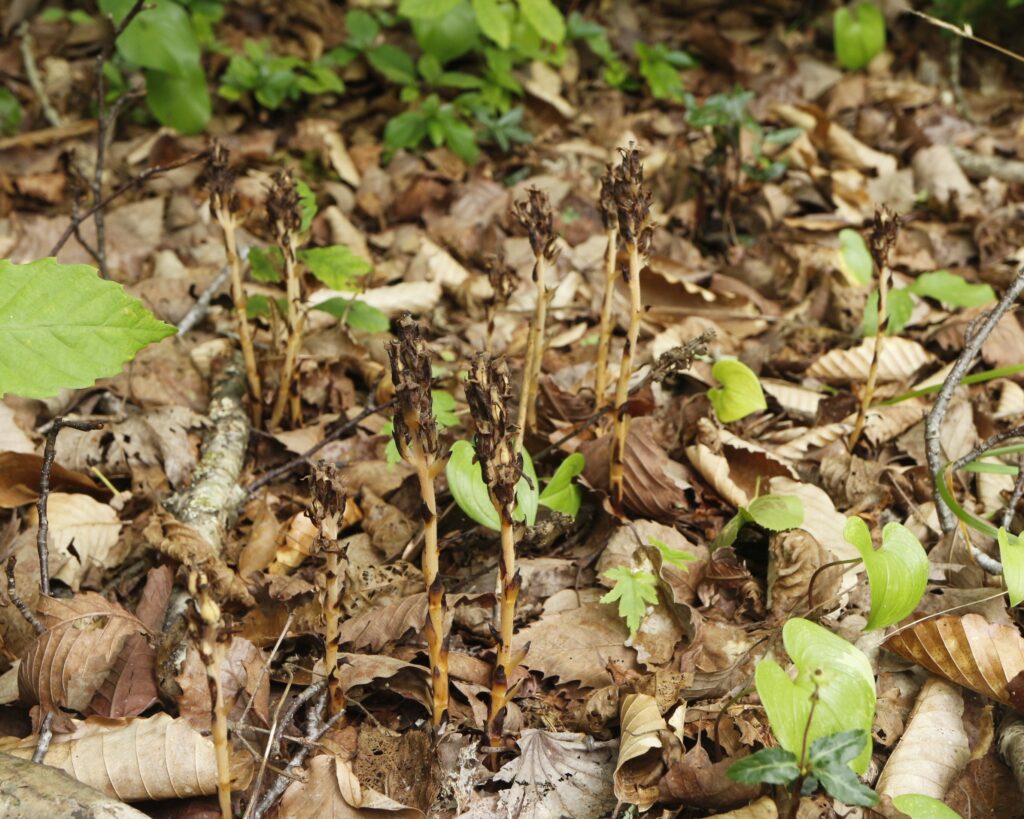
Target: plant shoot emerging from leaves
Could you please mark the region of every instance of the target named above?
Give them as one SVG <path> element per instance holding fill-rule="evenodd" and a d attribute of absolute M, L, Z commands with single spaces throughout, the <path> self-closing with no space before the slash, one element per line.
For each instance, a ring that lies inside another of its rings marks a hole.
<path fill-rule="evenodd" d="M 608 384 L 608 363 L 610 351 L 612 331 L 612 311 L 613 307 L 618 247 L 617 243 L 618 231 L 617 212 L 614 194 L 613 167 L 609 164 L 601 181 L 599 205 L 607 242 L 605 261 L 605 273 L 604 290 L 599 329 L 599 337 L 595 375 L 595 409 L 599 411 L 603 406 Z"/>

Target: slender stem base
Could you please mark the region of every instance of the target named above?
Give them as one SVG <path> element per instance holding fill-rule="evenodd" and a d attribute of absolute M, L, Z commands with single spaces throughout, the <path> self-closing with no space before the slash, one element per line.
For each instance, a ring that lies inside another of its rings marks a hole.
<path fill-rule="evenodd" d="M 500 619 L 499 624 L 499 638 L 494 671 L 492 676 L 491 697 L 487 725 L 488 742 L 491 748 L 499 747 L 502 739 L 502 726 L 505 710 L 510 698 L 509 683 L 516 664 L 513 659 L 512 648 L 516 604 L 521 585 L 521 576 L 515 570 L 515 540 L 513 523 L 503 519 L 501 533 L 502 556 L 499 566 L 500 591 L 499 598 Z"/>
<path fill-rule="evenodd" d="M 223 232 L 228 265 L 231 273 L 232 295 L 235 307 L 239 336 L 249 387 L 253 402 L 252 411 L 252 422 L 254 427 L 259 427 L 262 419 L 262 388 L 256 360 L 251 328 L 248 321 L 247 298 L 243 284 L 240 259 L 237 250 L 234 220 L 229 215 L 218 213 L 217 218 Z"/>
<path fill-rule="evenodd" d="M 445 590 L 439 575 L 438 519 L 437 519 L 433 464 L 430 457 L 424 454 L 414 439 L 412 455 L 420 485 L 424 526 L 424 546 L 422 556 L 422 569 L 428 597 L 428 616 L 425 628 L 432 682 L 432 723 L 435 729 L 439 728 L 446 722 L 449 703 L 448 649 L 444 626 Z"/>
<path fill-rule="evenodd" d="M 609 478 L 611 502 L 614 509 L 621 514 L 623 510 L 624 490 L 624 451 L 630 423 L 628 399 L 628 390 L 633 358 L 638 339 L 640 320 L 642 310 L 640 284 L 641 259 L 638 247 L 634 243 L 628 246 L 629 255 L 628 278 L 631 305 L 630 318 L 616 389 L 615 402 L 615 413 Z"/>
<path fill-rule="evenodd" d="M 608 244 L 606 255 L 604 293 L 600 318 L 599 337 L 595 375 L 595 410 L 603 408 L 608 385 L 608 368 L 612 331 L 612 318 L 616 272 L 617 244 L 618 230 L 613 227 L 606 231 Z"/>

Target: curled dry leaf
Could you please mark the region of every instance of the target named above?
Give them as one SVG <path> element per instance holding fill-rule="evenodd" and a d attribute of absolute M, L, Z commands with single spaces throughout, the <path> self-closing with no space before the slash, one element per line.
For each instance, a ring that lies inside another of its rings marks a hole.
<path fill-rule="evenodd" d="M 217 769 L 213 742 L 190 727 L 186 721 L 161 713 L 151 717 L 113 720 L 94 717 L 81 722 L 73 720 L 74 730 L 70 733 L 55 735 L 44 760 L 45 764 L 63 770 L 84 784 L 125 802 L 181 798 L 215 793 L 217 789 Z M 31 736 L 21 740 L 9 739 L 0 740 L 0 749 L 20 758 L 31 759 L 39 737 Z M 236 754 L 231 761 L 233 786 L 240 789 L 247 785 L 251 775 L 251 758 Z"/>
<path fill-rule="evenodd" d="M 955 683 L 1009 706 L 1024 713 L 1024 640 L 1015 626 L 990 624 L 980 615 L 971 613 L 963 616 L 947 616 L 930 619 L 896 632 L 883 643 L 884 647 Z"/>
<path fill-rule="evenodd" d="M 971 756 L 968 735 L 963 723 L 964 701 L 959 687 L 937 677 L 932 677 L 925 684 L 920 692 L 903 737 L 890 756 L 876 786 L 878 794 L 892 798 L 905 794 L 921 794 L 941 800 Z"/>
<path fill-rule="evenodd" d="M 120 606 L 95 593 L 83 593 L 68 599 L 41 597 L 38 604 L 40 618 L 47 630 L 38 636 L 23 656 L 18 678 L 20 696 L 24 702 L 41 705 L 46 711 L 59 707 L 84 712 L 111 672 L 129 636 L 147 631 L 141 621 Z"/>
<path fill-rule="evenodd" d="M 0 508 L 13 508 L 35 502 L 39 496 L 39 486 L 43 460 L 40 456 L 28 452 L 0 451 Z M 67 469 L 54 462 L 51 471 L 51 492 L 81 492 L 99 499 L 107 499 L 111 496 L 109 490 L 96 484 L 88 475 Z"/>
<path fill-rule="evenodd" d="M 571 819 L 588 819 L 604 815 L 615 806 L 616 798 L 612 788 L 610 775 L 614 766 L 616 742 L 596 742 L 589 735 L 572 733 L 557 733 L 527 728 L 518 741 L 522 755 L 504 765 L 493 779 L 510 783 L 510 787 L 500 793 L 499 803 L 508 816 L 526 819 L 544 819 L 555 816 Z"/>
<path fill-rule="evenodd" d="M 806 375 L 829 383 L 840 384 L 859 383 L 867 380 L 875 345 L 874 338 L 868 338 L 857 346 L 844 350 L 831 350 L 820 357 L 808 368 Z M 886 338 L 878 364 L 877 378 L 879 383 L 900 382 L 911 378 L 923 367 L 933 362 L 935 358 L 918 342 L 896 336 Z"/>
<path fill-rule="evenodd" d="M 769 542 L 767 579 L 768 587 L 768 605 L 773 615 L 781 617 L 798 614 L 807 609 L 808 589 L 811 579 L 822 566 L 832 561 L 832 557 L 813 535 L 801 528 L 773 534 Z M 813 606 L 830 599 L 839 589 L 844 567 L 837 566 L 821 572 L 815 580 Z"/>
<path fill-rule="evenodd" d="M 410 631 L 421 629 L 425 623 L 427 612 L 427 596 L 424 591 L 398 600 L 378 608 L 373 608 L 357 616 L 344 620 L 339 631 L 339 642 L 355 651 L 379 651 L 386 645 L 396 641 Z"/>
<path fill-rule="evenodd" d="M 778 819 L 778 810 L 776 804 L 770 797 L 762 797 L 747 806 L 725 813 L 717 814 L 707 819 Z"/>
<path fill-rule="evenodd" d="M 669 727 L 658 710 L 657 703 L 653 697 L 643 694 L 631 694 L 624 698 L 620 713 L 621 735 L 618 758 L 613 778 L 615 797 L 622 802 L 636 805 L 641 812 L 650 808 L 660 798 L 659 781 L 663 773 L 661 732 Z"/>
<path fill-rule="evenodd" d="M 745 805 L 762 794 L 763 786 L 736 783 L 727 777 L 726 771 L 738 760 L 730 755 L 713 763 L 704 747 L 699 741 L 694 747 L 669 763 L 669 767 L 659 784 L 662 800 L 670 804 L 679 804 L 689 808 L 722 809 Z"/>

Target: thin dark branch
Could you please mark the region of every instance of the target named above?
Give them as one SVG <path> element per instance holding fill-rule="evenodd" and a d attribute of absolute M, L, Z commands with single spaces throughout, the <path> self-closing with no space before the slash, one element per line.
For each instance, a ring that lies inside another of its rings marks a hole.
<path fill-rule="evenodd" d="M 12 555 L 8 560 L 6 566 L 7 589 L 8 597 L 25 619 L 33 628 L 37 634 L 41 634 L 45 632 L 45 628 L 28 606 L 17 593 L 16 587 L 15 570 L 17 561 L 15 556 Z"/>
<path fill-rule="evenodd" d="M 969 463 L 981 457 L 986 452 L 998 446 L 1004 442 L 1015 438 L 1024 437 L 1024 426 L 1020 426 L 996 433 L 990 436 L 972 450 L 951 464 L 947 471 L 951 474 L 961 469 Z"/>
<path fill-rule="evenodd" d="M 103 48 L 103 53 L 107 58 L 112 54 L 118 38 L 127 28 L 138 14 L 145 9 L 145 0 L 136 0 L 136 1 L 119 23 L 114 26 L 112 35 Z"/>
<path fill-rule="evenodd" d="M 1022 497 L 1024 497 L 1024 453 L 1018 457 L 1018 473 L 1013 490 L 1007 505 L 1003 512 L 1002 523 L 1003 528 L 1010 530 L 1011 524 L 1018 505 Z"/>

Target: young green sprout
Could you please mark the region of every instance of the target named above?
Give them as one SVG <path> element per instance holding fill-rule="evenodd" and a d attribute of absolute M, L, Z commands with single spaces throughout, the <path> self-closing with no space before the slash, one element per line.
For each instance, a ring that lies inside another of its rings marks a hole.
<path fill-rule="evenodd" d="M 516 452 L 521 448 L 526 429 L 536 429 L 536 401 L 545 345 L 546 314 L 549 297 L 546 285 L 548 269 L 553 267 L 558 255 L 552 210 L 547 195 L 535 188 L 528 190 L 528 200 L 514 204 L 513 214 L 527 232 L 535 260 L 533 271 L 533 279 L 536 286 L 536 304 L 534 317 L 529 330 L 518 416 L 518 432 Z"/>
<path fill-rule="evenodd" d="M 478 354 L 472 362 L 466 389 L 466 396 L 476 429 L 476 452 L 491 501 L 500 519 L 501 551 L 499 566 L 499 641 L 492 681 L 487 730 L 489 747 L 498 747 L 502 737 L 502 724 L 506 707 L 511 697 L 509 682 L 512 672 L 517 664 L 512 655 L 515 610 L 521 579 L 515 567 L 515 542 L 513 512 L 516 502 L 516 487 L 522 475 L 522 458 L 515 447 L 515 427 L 510 423 L 507 412 L 510 395 L 509 371 L 503 359 L 496 359 L 486 354 Z"/>
<path fill-rule="evenodd" d="M 325 554 L 325 569 L 322 579 L 321 600 L 325 623 L 325 666 L 329 694 L 327 705 L 329 715 L 333 716 L 345 707 L 344 696 L 339 684 L 340 665 L 338 655 L 341 615 L 342 572 L 338 539 L 347 500 L 339 481 L 335 467 L 322 461 L 314 467 L 312 478 L 312 499 L 307 513 L 317 530 L 313 551 Z"/>
<path fill-rule="evenodd" d="M 232 293 L 236 314 L 240 344 L 244 359 L 249 388 L 253 400 L 252 412 L 253 424 L 259 427 L 263 411 L 261 384 L 255 356 L 252 334 L 247 315 L 247 298 L 242 279 L 241 263 L 237 250 L 236 232 L 239 225 L 238 213 L 240 209 L 238 197 L 234 190 L 235 172 L 230 168 L 228 152 L 220 143 L 215 143 L 208 157 L 203 180 L 210 191 L 210 204 L 211 210 L 223 233 L 226 256 L 232 283 Z"/>
<path fill-rule="evenodd" d="M 424 546 L 422 554 L 422 569 L 428 596 L 428 618 L 425 630 L 428 647 L 433 693 L 433 725 L 437 728 L 444 724 L 448 708 L 448 651 L 444 631 L 445 590 L 439 575 L 438 524 L 434 481 L 444 465 L 432 403 L 431 384 L 431 355 L 421 335 L 420 327 L 408 314 L 396 322 L 396 338 L 388 349 L 396 402 L 393 436 L 400 454 L 415 469 L 420 487 L 424 528 Z"/>
<path fill-rule="evenodd" d="M 595 374 L 595 409 L 601 409 L 604 405 L 608 382 L 608 363 L 610 351 L 612 331 L 612 313 L 614 298 L 618 246 L 617 241 L 618 232 L 617 213 L 614 195 L 613 167 L 609 164 L 601 182 L 599 205 L 607 241 L 604 289 L 599 329 L 599 336 Z"/>
<path fill-rule="evenodd" d="M 278 390 L 270 419 L 270 427 L 275 429 L 279 426 L 290 397 L 292 423 L 300 421 L 300 404 L 297 392 L 293 393 L 292 388 L 305 322 L 305 313 L 301 309 L 301 285 L 297 267 L 296 245 L 302 219 L 298 192 L 290 173 L 283 171 L 275 174 L 274 181 L 266 204 L 269 226 L 282 252 L 285 272 L 287 301 L 287 342 L 279 380 Z"/>
<path fill-rule="evenodd" d="M 621 164 L 613 170 L 612 193 L 616 209 L 619 236 L 628 253 L 628 267 L 625 274 L 630 296 L 630 317 L 616 388 L 615 403 L 615 420 L 611 454 L 609 482 L 612 506 L 617 512 L 622 513 L 624 496 L 623 481 L 624 473 L 623 460 L 630 419 L 628 403 L 628 389 L 637 342 L 642 311 L 640 284 L 640 272 L 649 252 L 653 233 L 653 226 L 650 216 L 651 192 L 644 187 L 644 173 L 638 149 L 632 144 L 626 149 L 619 149 L 622 156 Z"/>

